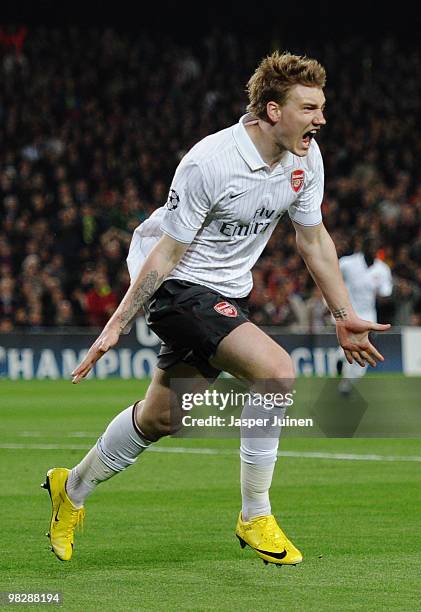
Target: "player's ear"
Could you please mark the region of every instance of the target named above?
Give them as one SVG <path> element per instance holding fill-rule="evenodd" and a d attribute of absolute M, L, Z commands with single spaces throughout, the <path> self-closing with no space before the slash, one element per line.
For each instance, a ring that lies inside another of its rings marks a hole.
<path fill-rule="evenodd" d="M 271 123 L 275 123 L 280 120 L 281 114 L 281 109 L 280 105 L 276 102 L 272 101 L 268 101 L 266 108 L 267 116 Z"/>

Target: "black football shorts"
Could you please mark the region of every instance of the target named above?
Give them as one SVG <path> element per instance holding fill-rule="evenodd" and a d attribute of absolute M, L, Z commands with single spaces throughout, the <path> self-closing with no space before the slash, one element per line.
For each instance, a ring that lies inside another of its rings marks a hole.
<path fill-rule="evenodd" d="M 228 298 L 206 287 L 181 280 L 170 279 L 164 282 L 145 307 L 146 322 L 162 341 L 161 349 L 158 358 L 158 367 L 165 370 L 182 361 L 197 368 L 206 379 L 213 381 L 221 372 L 209 364 L 209 358 L 215 354 L 219 342 L 238 326 L 248 321 L 247 297 L 238 299 Z"/>

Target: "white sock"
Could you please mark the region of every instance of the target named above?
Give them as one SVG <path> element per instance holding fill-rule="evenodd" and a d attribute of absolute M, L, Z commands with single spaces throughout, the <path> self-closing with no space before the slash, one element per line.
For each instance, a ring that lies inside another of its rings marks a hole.
<path fill-rule="evenodd" d="M 258 466 L 241 461 L 241 483 L 242 505 L 242 517 L 243 521 L 248 521 L 257 516 L 265 516 L 271 514 L 271 506 L 269 496 L 269 490 L 271 485 L 275 462 L 267 466 Z"/>
<path fill-rule="evenodd" d="M 368 366 L 361 367 L 358 363 L 354 362 L 353 364 L 349 364 L 349 363 L 345 358 L 342 372 L 342 376 L 344 379 L 348 379 L 356 382 L 366 374 Z"/>
<path fill-rule="evenodd" d="M 253 517 L 271 515 L 269 492 L 277 456 L 281 426 L 272 426 L 274 416 L 282 419 L 286 409 L 278 405 L 269 410 L 265 409 L 265 405 L 262 396 L 259 406 L 256 399 L 252 402 L 248 401 L 244 406 L 241 417 L 243 419 L 268 419 L 268 424 L 250 429 L 242 426 L 241 433 L 241 445 L 240 449 L 241 469 L 242 519 L 249 522 Z M 254 398 L 258 398 L 258 394 L 254 394 Z"/>
<path fill-rule="evenodd" d="M 102 436 L 98 440 L 96 444 L 82 460 L 82 461 L 71 470 L 66 485 L 66 491 L 73 504 L 80 508 L 99 483 L 105 481 L 134 463 L 139 455 L 150 446 L 151 442 L 146 439 L 135 423 L 134 416 L 135 405 L 124 410 L 113 419 Z"/>
<path fill-rule="evenodd" d="M 99 483 L 109 479 L 117 473 L 106 466 L 101 460 L 98 455 L 98 451 L 95 445 L 82 460 L 79 464 L 72 469 L 68 477 L 66 484 L 66 490 L 69 497 L 75 507 L 79 508 L 83 506 L 86 499 L 93 491 Z"/>

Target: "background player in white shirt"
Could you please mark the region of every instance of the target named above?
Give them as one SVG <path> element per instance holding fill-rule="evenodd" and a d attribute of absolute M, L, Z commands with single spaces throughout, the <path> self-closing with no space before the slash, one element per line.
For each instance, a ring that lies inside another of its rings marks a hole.
<path fill-rule="evenodd" d="M 60 559 L 67 560 L 72 557 L 74 528 L 84 514 L 83 503 L 95 486 L 131 465 L 150 444 L 172 431 L 172 408 L 180 400 L 170 386 L 175 379 L 189 378 L 203 388 L 223 370 L 249 383 L 260 408 L 247 401 L 242 414 L 244 419 L 266 415 L 263 392 L 291 392 L 295 374 L 289 354 L 247 318 L 247 296 L 251 288 L 251 269 L 281 216 L 287 211 L 295 226 L 297 247 L 335 318 L 338 338 L 349 362 L 356 361 L 362 366 L 384 359 L 368 339 L 369 330 L 383 331 L 389 327 L 361 320 L 355 313 L 339 270 L 335 247 L 322 222 L 323 168 L 321 155 L 314 137 L 323 125 L 325 70 L 316 60 L 275 52 L 261 62 L 248 84 L 249 112 L 238 124 L 201 140 L 182 160 L 175 174 L 166 207 L 155 212 L 135 233 L 128 260 L 133 281 L 124 298 L 83 361 L 73 372 L 73 383 L 80 382 L 105 352 L 117 343 L 121 333 L 144 306 L 150 326 L 164 340 L 157 367 L 145 398 L 117 415 L 89 453 L 71 471 L 58 467 L 48 471 L 46 484 L 54 507 L 49 532 L 53 550 Z M 242 546 L 249 545 L 266 563 L 295 564 L 303 560 L 300 551 L 287 539 L 271 513 L 269 491 L 277 455 L 280 428 L 272 428 L 272 434 L 258 428 L 252 433 L 242 429 L 240 450 L 242 507 L 235 531 Z M 283 407 L 275 406 L 274 413 L 283 414 Z"/>
<path fill-rule="evenodd" d="M 377 241 L 371 237 L 367 237 L 362 242 L 361 249 L 351 255 L 341 257 L 339 261 L 340 269 L 347 287 L 353 308 L 359 317 L 366 320 L 377 322 L 376 302 L 378 298 L 386 298 L 392 296 L 393 286 L 392 274 L 388 265 L 376 256 L 378 248 Z M 349 364 L 346 360 L 342 360 L 340 370 L 343 378 L 339 384 L 340 393 L 347 394 L 351 392 L 353 382 L 365 375 L 368 366 L 361 367 L 358 363 Z"/>

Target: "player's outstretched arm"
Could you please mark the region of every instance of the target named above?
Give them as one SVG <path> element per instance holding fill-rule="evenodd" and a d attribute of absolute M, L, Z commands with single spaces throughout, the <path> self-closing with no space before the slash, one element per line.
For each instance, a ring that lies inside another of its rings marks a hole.
<path fill-rule="evenodd" d="M 294 223 L 298 251 L 303 258 L 310 273 L 322 292 L 336 322 L 336 329 L 339 342 L 344 350 L 347 361 L 352 364 L 354 360 L 362 367 L 367 363 L 374 367 L 377 361 L 384 361 L 383 357 L 370 341 L 369 336 L 369 331 L 384 331 L 390 328 L 389 324 L 385 325 L 363 320 L 358 317 L 352 307 L 347 290 L 340 271 L 335 247 L 331 238 L 323 224 L 309 227 Z"/>
<path fill-rule="evenodd" d="M 72 382 L 76 384 L 87 375 L 101 356 L 117 343 L 122 332 L 127 325 L 134 318 L 145 303 L 149 300 L 184 254 L 189 245 L 178 241 L 164 234 L 147 257 L 136 279 L 130 286 L 118 307 L 109 320 L 101 333 L 89 350 L 86 356 L 72 373 Z"/>

